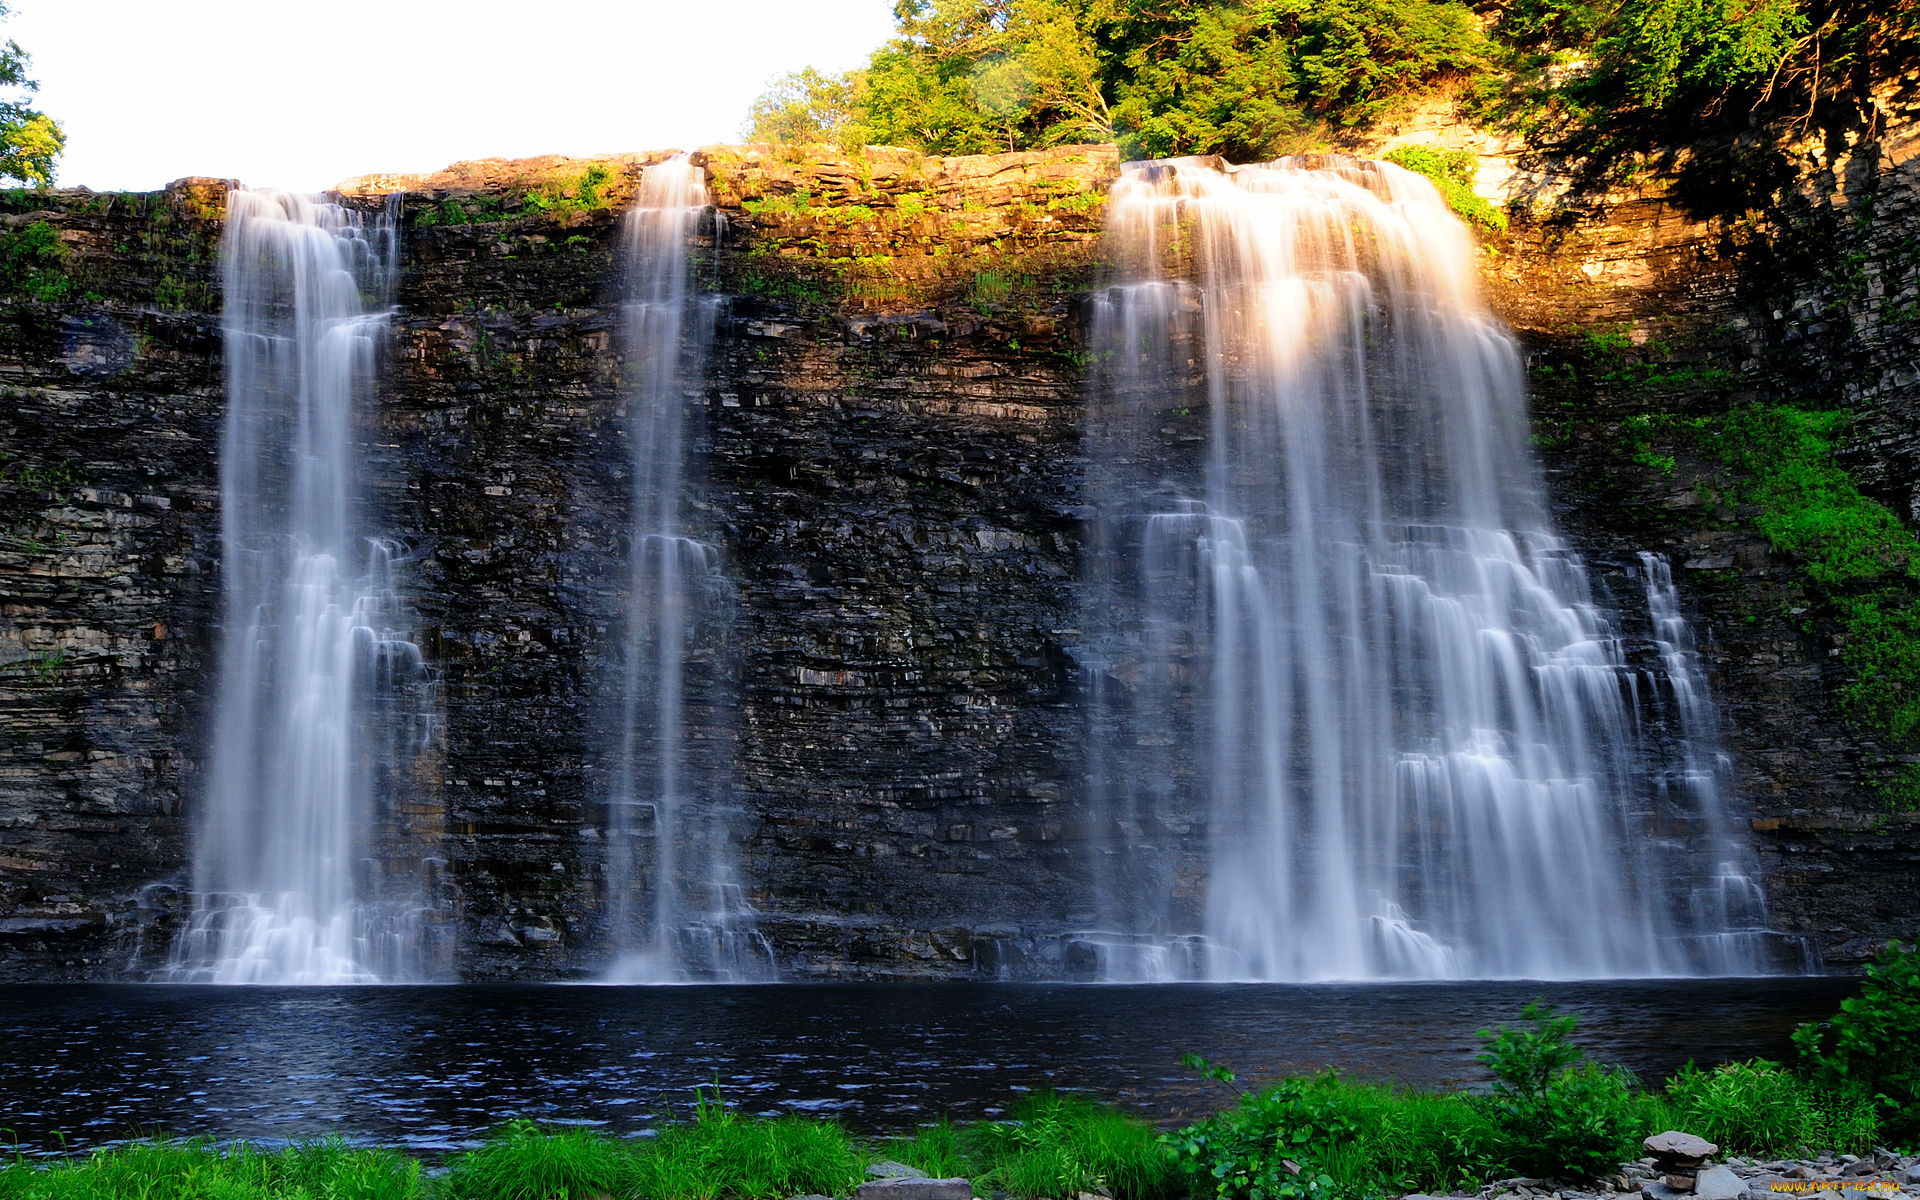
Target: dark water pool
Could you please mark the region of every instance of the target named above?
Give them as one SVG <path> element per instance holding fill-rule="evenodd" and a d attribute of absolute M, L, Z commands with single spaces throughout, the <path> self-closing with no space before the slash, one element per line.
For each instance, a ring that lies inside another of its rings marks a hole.
<path fill-rule="evenodd" d="M 1540 995 L 1581 1015 L 1580 1037 L 1602 1058 L 1656 1079 L 1685 1061 L 1787 1055 L 1794 1024 L 1830 1012 L 1854 984 L 1829 978 L 1560 984 L 1034 986 L 1001 984 L 827 984 L 738 987 L 611 988 L 499 985 L 314 989 L 53 985 L 0 987 L 0 1127 L 28 1153 L 91 1145 L 152 1131 L 277 1141 L 332 1132 L 430 1153 L 457 1147 L 508 1116 L 591 1122 L 628 1133 L 690 1108 L 695 1087 L 717 1079 L 728 1099 L 749 1111 L 830 1113 L 863 1130 L 902 1128 L 948 1113 L 959 1119 L 995 1114 L 1027 1088 L 1083 1089 L 1160 1120 L 1209 1111 L 1228 1097 L 1178 1065 L 1183 1052 L 1199 1053 L 1255 1079 L 1334 1066 L 1354 1077 L 1438 1086 L 1477 1082 L 1475 1030 L 1514 1018 L 1525 1000 Z"/>

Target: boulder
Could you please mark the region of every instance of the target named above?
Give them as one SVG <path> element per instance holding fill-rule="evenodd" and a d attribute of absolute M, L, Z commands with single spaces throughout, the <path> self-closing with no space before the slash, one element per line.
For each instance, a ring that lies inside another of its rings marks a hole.
<path fill-rule="evenodd" d="M 1691 1193 L 1672 1188 L 1662 1181 L 1649 1181 L 1641 1184 L 1640 1193 L 1642 1200 L 1691 1200 Z"/>
<path fill-rule="evenodd" d="M 1748 1190 L 1746 1182 L 1727 1166 L 1713 1166 L 1700 1170 L 1695 1179 L 1693 1193 L 1695 1200 L 1740 1200 Z"/>
<path fill-rule="evenodd" d="M 1718 1146 L 1699 1137 L 1679 1131 L 1668 1131 L 1646 1138 L 1642 1146 L 1662 1168 L 1696 1166 L 1718 1152 Z"/>
<path fill-rule="evenodd" d="M 964 1178 L 951 1178 L 941 1179 L 904 1177 L 876 1179 L 862 1184 L 855 1191 L 855 1200 L 973 1200 L 972 1182 Z"/>
<path fill-rule="evenodd" d="M 930 1177 L 924 1170 L 902 1163 L 888 1160 L 870 1165 L 865 1172 L 868 1176 L 879 1179 L 926 1179 Z"/>

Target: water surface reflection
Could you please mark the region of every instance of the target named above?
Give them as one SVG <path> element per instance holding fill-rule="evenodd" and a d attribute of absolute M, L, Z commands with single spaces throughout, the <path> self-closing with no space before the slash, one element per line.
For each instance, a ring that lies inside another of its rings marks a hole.
<path fill-rule="evenodd" d="M 1565 984 L 1031 986 L 998 984 L 825 984 L 746 987 L 602 988 L 517 985 L 345 988 L 244 988 L 41 985 L 0 986 L 0 1114 L 27 1153 L 98 1144 L 148 1131 L 283 1140 L 332 1132 L 431 1153 L 458 1146 L 507 1117 L 590 1122 L 627 1134 L 689 1109 L 694 1088 L 714 1080 L 746 1111 L 829 1113 L 860 1129 L 902 1128 L 947 1112 L 960 1119 L 993 1115 L 1023 1088 L 1084 1089 L 1163 1121 L 1217 1108 L 1224 1094 L 1178 1066 L 1182 1053 L 1197 1052 L 1255 1079 L 1334 1066 L 1354 1077 L 1440 1087 L 1478 1081 L 1476 1029 L 1513 1018 L 1524 1001 L 1538 994 L 1581 1014 L 1582 1041 L 1651 1080 L 1686 1061 L 1787 1055 L 1794 1024 L 1830 1012 L 1852 983 L 1828 978 Z"/>

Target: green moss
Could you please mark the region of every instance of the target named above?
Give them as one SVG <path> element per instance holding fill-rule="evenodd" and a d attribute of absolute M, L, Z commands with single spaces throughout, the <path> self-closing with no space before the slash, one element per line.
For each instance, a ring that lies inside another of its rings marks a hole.
<path fill-rule="evenodd" d="M 1798 558 L 1837 622 L 1840 658 L 1855 674 L 1841 695 L 1849 714 L 1904 747 L 1920 746 L 1920 542 L 1889 508 L 1862 494 L 1834 456 L 1847 438 L 1852 418 L 1846 412 L 1759 407 L 1734 411 L 1704 441 L 1732 472 L 1732 499 L 1756 510 L 1754 526 L 1777 549 Z"/>

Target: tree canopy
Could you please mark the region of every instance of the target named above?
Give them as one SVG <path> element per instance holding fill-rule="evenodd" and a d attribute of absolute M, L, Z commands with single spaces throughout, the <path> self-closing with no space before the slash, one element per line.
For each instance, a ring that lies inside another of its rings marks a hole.
<path fill-rule="evenodd" d="M 54 181 L 55 162 L 65 146 L 65 135 L 60 125 L 31 106 L 30 98 L 38 89 L 38 82 L 29 77 L 30 56 L 11 38 L 0 47 L 0 178 L 35 186 L 50 186 Z M 0 21 L 9 14 L 4 0 L 0 0 Z"/>
<path fill-rule="evenodd" d="M 747 132 L 754 140 L 892 144 L 934 153 L 972 153 L 1114 139 L 1133 157 L 1218 153 L 1243 162 L 1322 146 L 1374 124 L 1415 98 L 1446 88 L 1476 117 L 1535 133 L 1575 135 L 1620 120 L 1672 122 L 1764 96 L 1807 73 L 1798 64 L 1838 52 L 1839 41 L 1915 7 L 1912 0 L 1517 0 L 1477 6 L 1464 0 L 895 0 L 895 36 L 862 69 L 831 77 L 810 69 L 778 79 L 753 107 Z"/>

